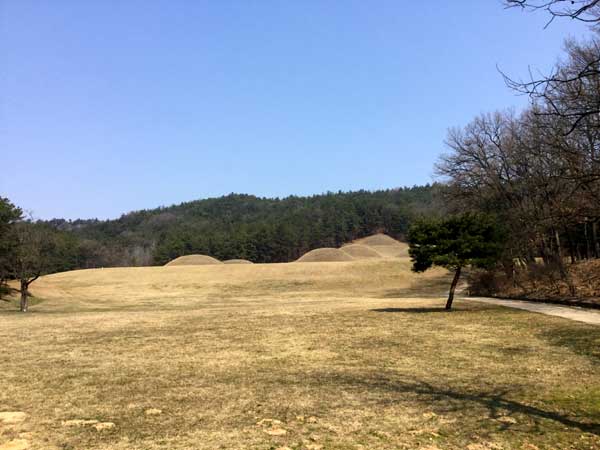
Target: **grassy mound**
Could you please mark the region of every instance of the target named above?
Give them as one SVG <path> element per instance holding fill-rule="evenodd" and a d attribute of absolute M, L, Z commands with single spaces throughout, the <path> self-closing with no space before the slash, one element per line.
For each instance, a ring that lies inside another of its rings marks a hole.
<path fill-rule="evenodd" d="M 358 239 L 353 242 L 356 244 L 360 244 L 370 246 L 376 246 L 395 245 L 400 243 L 400 242 L 387 235 L 382 233 L 378 233 L 364 238 Z"/>
<path fill-rule="evenodd" d="M 219 260 L 207 255 L 187 255 L 176 258 L 165 265 L 166 266 L 192 265 L 204 265 L 223 264 Z"/>
<path fill-rule="evenodd" d="M 342 247 L 341 250 L 345 253 L 356 259 L 376 258 L 380 258 L 383 256 L 371 247 L 365 245 L 359 244 L 350 244 Z"/>
<path fill-rule="evenodd" d="M 354 258 L 340 249 L 334 248 L 321 248 L 310 251 L 298 259 L 297 262 L 324 262 L 347 261 L 352 261 Z"/>
<path fill-rule="evenodd" d="M 229 259 L 231 260 L 226 260 L 222 262 L 225 264 L 253 264 L 253 262 L 245 259 Z"/>
<path fill-rule="evenodd" d="M 380 233 L 354 241 L 354 244 L 357 244 L 367 246 L 379 254 L 380 256 L 388 258 L 405 257 L 409 256 L 408 251 L 408 245 L 384 234 Z"/>

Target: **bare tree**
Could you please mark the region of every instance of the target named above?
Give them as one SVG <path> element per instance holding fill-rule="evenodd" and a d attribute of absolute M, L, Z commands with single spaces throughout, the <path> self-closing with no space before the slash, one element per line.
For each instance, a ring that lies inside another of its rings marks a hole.
<path fill-rule="evenodd" d="M 515 259 L 520 260 L 526 265 L 535 265 L 536 257 L 542 256 L 547 266 L 555 267 L 563 281 L 568 285 L 571 295 L 575 295 L 575 288 L 569 276 L 564 260 L 570 256 L 572 261 L 594 257 L 599 254 L 598 227 L 600 223 L 600 162 L 597 157 L 600 146 L 600 130 L 597 126 L 584 127 L 590 120 L 583 121 L 577 131 L 566 135 L 565 131 L 570 125 L 564 118 L 543 114 L 543 110 L 534 107 L 517 116 L 510 112 L 489 114 L 479 116 L 462 129 L 449 130 L 447 142 L 450 152 L 442 157 L 437 166 L 437 172 L 448 180 L 450 200 L 458 210 L 482 211 L 495 214 L 510 230 L 504 261 L 507 272 L 511 273 Z"/>
<path fill-rule="evenodd" d="M 556 17 L 566 17 L 592 24 L 596 34 L 588 41 L 582 43 L 572 40 L 566 40 L 565 45 L 567 60 L 560 63 L 548 74 L 535 74 L 531 71 L 526 79 L 515 79 L 501 72 L 508 87 L 519 93 L 529 95 L 534 104 L 543 105 L 537 113 L 557 116 L 565 119 L 568 123 L 566 134 L 572 133 L 586 118 L 599 116 L 600 112 L 600 41 L 598 37 L 600 30 L 600 0 L 505 0 L 506 7 L 520 7 L 530 11 L 545 10 L 551 15 L 550 24 Z"/>
<path fill-rule="evenodd" d="M 545 10 L 552 19 L 565 17 L 598 25 L 588 41 L 567 40 L 565 44 L 566 58 L 558 63 L 549 75 L 530 76 L 525 80 L 515 80 L 505 76 L 507 86 L 530 97 L 531 105 L 520 114 L 505 112 L 481 115 L 463 128 L 450 130 L 446 143 L 450 151 L 441 157 L 436 171 L 448 181 L 449 203 L 455 210 L 493 213 L 510 231 L 502 261 L 507 274 L 515 274 L 515 265 L 539 272 L 538 257 L 544 259 L 543 272 L 566 283 L 571 296 L 576 296 L 576 290 L 566 263 L 600 256 L 600 1 L 526 0 L 505 0 L 506 7 L 519 7 L 530 11 Z"/>
<path fill-rule="evenodd" d="M 571 40 L 566 41 L 565 46 L 567 54 L 567 61 L 559 63 L 549 75 L 541 75 L 537 77 L 530 72 L 529 78 L 516 80 L 501 72 L 508 87 L 519 93 L 529 95 L 533 104 L 537 105 L 537 114 L 552 115 L 565 119 L 568 124 L 564 134 L 570 134 L 581 125 L 582 121 L 589 118 L 597 122 L 600 111 L 600 40 L 595 36 L 589 42 L 581 43 Z"/>

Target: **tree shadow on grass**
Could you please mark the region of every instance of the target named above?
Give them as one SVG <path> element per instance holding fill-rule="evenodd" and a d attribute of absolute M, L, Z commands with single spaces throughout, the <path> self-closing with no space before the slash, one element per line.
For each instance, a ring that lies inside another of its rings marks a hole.
<path fill-rule="evenodd" d="M 552 345 L 559 347 L 567 348 L 578 355 L 586 357 L 596 363 L 600 363 L 600 327 L 593 325 L 582 325 L 574 326 L 570 324 L 543 329 L 539 336 Z"/>
<path fill-rule="evenodd" d="M 486 409 L 490 418 L 497 419 L 516 414 L 520 414 L 531 418 L 539 426 L 538 420 L 549 420 L 561 425 L 600 436 L 600 423 L 586 422 L 574 419 L 561 412 L 553 411 L 530 405 L 509 398 L 510 389 L 501 389 L 494 391 L 470 391 L 454 389 L 443 386 L 437 386 L 425 381 L 410 379 L 393 379 L 392 373 L 388 379 L 379 374 L 365 374 L 365 377 L 355 377 L 339 373 L 318 375 L 313 382 L 321 384 L 325 381 L 330 381 L 341 387 L 366 389 L 370 392 L 383 391 L 387 394 L 403 394 L 415 396 L 416 401 L 428 403 L 431 408 L 443 413 L 468 411 L 476 407 L 482 407 Z M 525 426 L 526 422 L 515 420 L 514 424 L 510 422 L 499 421 L 493 425 L 502 430 Z M 410 398 L 399 398 L 398 401 L 411 400 Z M 389 402 L 389 396 L 385 395 L 385 402 Z"/>
<path fill-rule="evenodd" d="M 486 408 L 489 412 L 492 418 L 497 418 L 505 415 L 505 410 L 509 414 L 522 414 L 535 419 L 545 419 L 560 423 L 565 426 L 578 429 L 582 431 L 600 435 L 600 424 L 596 423 L 583 422 L 570 418 L 564 414 L 553 411 L 549 411 L 538 407 L 529 405 L 507 398 L 508 390 L 504 390 L 496 392 L 481 392 L 475 393 L 463 392 L 436 387 L 428 383 L 421 381 L 421 382 L 409 384 L 398 384 L 397 389 L 401 392 L 405 390 L 421 395 L 431 396 L 434 401 L 442 401 L 449 399 L 465 403 L 477 404 Z M 504 428 L 508 428 L 508 424 L 504 424 Z"/>
<path fill-rule="evenodd" d="M 454 310 L 447 311 L 443 306 L 439 307 L 424 307 L 420 308 L 416 307 L 406 308 L 383 308 L 371 309 L 370 311 L 374 312 L 385 313 L 444 313 L 448 313 Z"/>
<path fill-rule="evenodd" d="M 447 296 L 450 285 L 450 281 L 446 276 L 437 278 L 422 280 L 414 283 L 407 287 L 387 290 L 377 296 L 380 298 L 435 298 Z"/>

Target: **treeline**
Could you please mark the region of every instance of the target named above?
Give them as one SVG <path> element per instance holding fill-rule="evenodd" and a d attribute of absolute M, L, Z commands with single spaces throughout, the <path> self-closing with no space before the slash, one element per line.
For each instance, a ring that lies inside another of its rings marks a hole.
<path fill-rule="evenodd" d="M 441 205 L 436 202 L 436 194 L 440 188 L 437 184 L 371 192 L 365 191 L 331 193 L 306 197 L 291 196 L 283 199 L 259 198 L 251 195 L 233 194 L 222 197 L 189 202 L 178 205 L 129 213 L 115 220 L 80 220 L 70 221 L 55 219 L 44 223 L 64 235 L 63 242 L 65 269 L 119 266 L 161 265 L 179 256 L 196 253 L 207 254 L 220 259 L 242 258 L 257 262 L 281 262 L 292 261 L 313 248 L 335 246 L 377 232 L 384 232 L 402 240 L 415 217 L 441 212 Z"/>
<path fill-rule="evenodd" d="M 534 272 L 541 258 L 544 266 L 565 282 L 571 295 L 576 295 L 576 287 L 569 276 L 568 263 L 600 257 L 600 109 L 600 41 L 595 33 L 587 42 L 567 41 L 566 46 L 567 57 L 549 78 L 522 83 L 509 80 L 510 86 L 531 95 L 532 105 L 518 115 L 510 110 L 481 115 L 463 128 L 450 130 L 447 139 L 449 153 L 442 156 L 436 171 L 448 181 L 446 194 L 453 211 L 477 211 L 494 214 L 509 233 L 503 259 L 503 267 L 516 284 L 518 272 L 524 268 Z"/>

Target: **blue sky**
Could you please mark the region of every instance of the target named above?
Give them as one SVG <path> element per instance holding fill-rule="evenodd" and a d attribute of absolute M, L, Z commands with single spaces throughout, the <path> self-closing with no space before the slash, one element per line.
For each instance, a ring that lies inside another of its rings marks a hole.
<path fill-rule="evenodd" d="M 5 169 L 0 178 L 0 193 L 40 218 L 115 217 L 128 211 L 237 192 L 266 196 L 306 195 L 328 191 L 387 188 L 431 182 L 433 163 L 442 151 L 447 128 L 462 125 L 481 112 L 524 105 L 527 99 L 513 95 L 504 85 L 496 65 L 514 76 L 525 76 L 529 66 L 547 72 L 560 55 L 565 36 L 583 37 L 589 30 L 576 22 L 556 21 L 544 31 L 547 16 L 504 9 L 500 0 L 431 1 L 427 2 L 302 0 L 298 1 L 68 0 L 39 1 L 0 0 L 0 151 Z"/>

